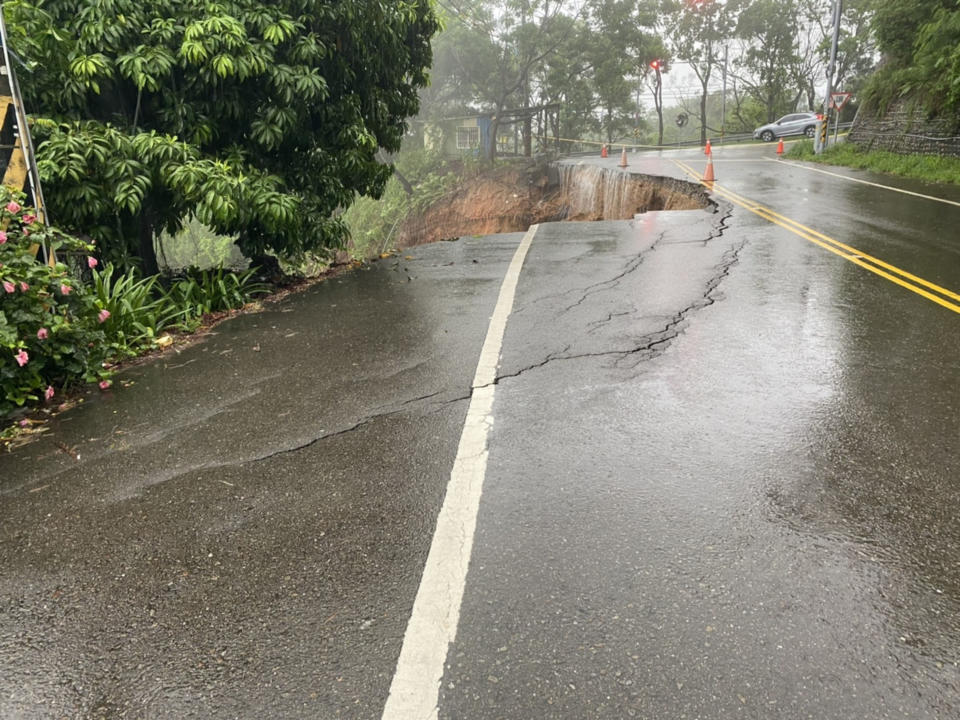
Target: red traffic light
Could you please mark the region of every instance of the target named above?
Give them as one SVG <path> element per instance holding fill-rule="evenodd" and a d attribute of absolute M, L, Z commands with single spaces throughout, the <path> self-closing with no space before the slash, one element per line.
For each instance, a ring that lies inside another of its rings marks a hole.
<path fill-rule="evenodd" d="M 648 64 L 651 68 L 656 70 L 660 68 L 660 60 L 656 59 L 657 60 L 653 60 Z"/>

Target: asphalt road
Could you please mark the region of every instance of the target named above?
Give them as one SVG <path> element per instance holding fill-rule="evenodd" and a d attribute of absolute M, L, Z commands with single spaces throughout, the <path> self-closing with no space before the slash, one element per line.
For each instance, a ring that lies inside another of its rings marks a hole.
<path fill-rule="evenodd" d="M 960 712 L 960 459 L 960 335 L 958 204 L 960 193 L 898 181 L 899 192 L 856 181 L 892 182 L 862 173 L 776 162 L 772 147 L 715 149 L 715 209 L 646 214 L 627 222 L 543 224 L 529 232 L 425 246 L 321 285 L 264 312 L 227 322 L 206 342 L 125 373 L 126 386 L 59 417 L 50 438 L 0 458 L 0 718 L 419 718 L 405 707 L 433 707 L 438 718 L 948 718 Z M 703 169 L 704 157 L 690 150 L 661 156 L 630 155 L 628 171 L 690 179 Z M 421 617 L 432 632 L 407 633 Z"/>

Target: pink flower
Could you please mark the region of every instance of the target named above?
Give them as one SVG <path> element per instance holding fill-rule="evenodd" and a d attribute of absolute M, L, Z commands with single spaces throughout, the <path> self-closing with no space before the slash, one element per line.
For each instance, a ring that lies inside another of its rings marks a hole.
<path fill-rule="evenodd" d="M 35 222 L 38 216 L 31 214 L 24 214 L 22 218 L 22 223 L 29 225 Z"/>
<path fill-rule="evenodd" d="M 6 243 L 7 239 L 7 235 L 4 231 L 0 231 L 0 244 L 2 244 Z"/>
<path fill-rule="evenodd" d="M 3 287 L 6 293 L 15 293 L 16 289 L 15 285 L 11 282 L 7 281 L 3 281 Z"/>
<path fill-rule="evenodd" d="M 111 385 L 112 384 L 110 380 L 103 380 L 99 382 L 99 386 L 101 390 L 107 390 Z"/>
<path fill-rule="evenodd" d="M 52 399 L 55 393 L 53 386 L 48 386 L 44 393 L 44 398 L 48 401 Z"/>
<path fill-rule="evenodd" d="M 48 338 L 48 330 L 42 326 L 37 332 L 37 338 L 40 340 L 44 340 Z"/>
<path fill-rule="evenodd" d="M 65 284 L 61 284 L 60 289 L 61 293 L 65 296 L 70 294 L 71 290 L 70 286 Z"/>
<path fill-rule="evenodd" d="M 98 317 L 99 322 L 102 323 L 106 321 L 111 315 L 110 311 L 104 309 L 99 312 Z"/>
<path fill-rule="evenodd" d="M 19 204 L 14 201 L 10 201 L 6 206 L 6 208 L 10 213 L 14 213 L 18 212 L 21 208 Z"/>
<path fill-rule="evenodd" d="M 23 367 L 29 360 L 29 356 L 25 350 L 22 349 L 14 356 L 19 366 Z"/>
<path fill-rule="evenodd" d="M 28 419 L 24 418 L 19 421 L 19 425 L 20 427 L 25 428 L 29 426 L 30 425 L 30 421 Z"/>
<path fill-rule="evenodd" d="M 25 291 L 29 290 L 29 285 L 25 282 L 21 281 L 20 284 L 20 290 L 23 292 L 27 292 Z"/>
<path fill-rule="evenodd" d="M 92 269 L 98 266 L 98 260 L 94 257 L 91 256 L 87 258 L 87 263 L 89 268 Z"/>

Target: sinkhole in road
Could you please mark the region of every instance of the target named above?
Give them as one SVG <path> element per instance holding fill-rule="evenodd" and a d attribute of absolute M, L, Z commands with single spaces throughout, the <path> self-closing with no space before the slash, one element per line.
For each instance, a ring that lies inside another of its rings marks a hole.
<path fill-rule="evenodd" d="M 459 184 L 457 188 L 421 213 L 407 219 L 396 231 L 392 245 L 399 248 L 453 238 L 525 231 L 534 223 L 570 221 L 626 220 L 642 213 L 665 210 L 691 210 L 711 208 L 715 205 L 702 185 L 673 178 L 632 173 L 620 169 L 568 163 L 514 164 L 479 174 Z"/>
<path fill-rule="evenodd" d="M 644 175 L 590 165 L 577 165 L 563 164 L 556 167 L 559 177 L 559 185 L 562 204 L 562 220 L 578 221 L 615 220 L 632 219 L 635 215 L 651 211 L 705 209 L 712 204 L 703 186 L 672 178 Z"/>

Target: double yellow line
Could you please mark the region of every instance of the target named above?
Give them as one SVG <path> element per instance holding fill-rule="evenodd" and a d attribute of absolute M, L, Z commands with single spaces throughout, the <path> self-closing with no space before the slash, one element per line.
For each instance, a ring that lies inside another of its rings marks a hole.
<path fill-rule="evenodd" d="M 921 278 L 836 240 L 772 210 L 715 183 L 703 181 L 702 175 L 684 163 L 674 160 L 679 167 L 705 185 L 714 193 L 751 212 L 867 270 L 930 300 L 960 315 L 960 295 Z"/>

